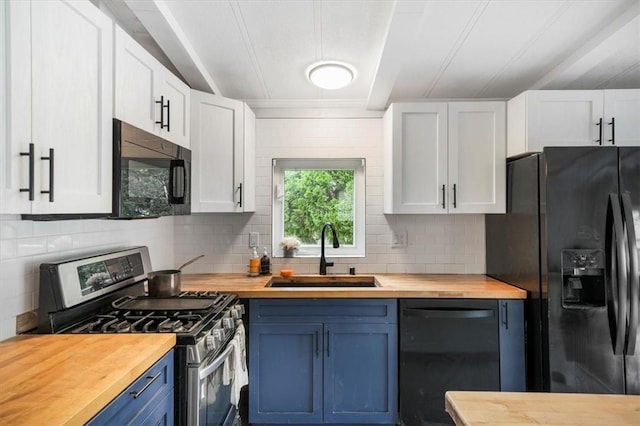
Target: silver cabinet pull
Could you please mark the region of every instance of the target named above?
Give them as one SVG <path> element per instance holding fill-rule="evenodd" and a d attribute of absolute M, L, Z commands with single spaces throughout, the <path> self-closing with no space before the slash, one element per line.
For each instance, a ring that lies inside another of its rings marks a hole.
<path fill-rule="evenodd" d="M 141 396 L 144 391 L 149 388 L 150 385 L 161 376 L 162 372 L 162 371 L 159 372 L 153 376 L 146 376 L 147 382 L 139 391 L 134 391 L 130 392 L 134 399 L 136 399 Z"/>

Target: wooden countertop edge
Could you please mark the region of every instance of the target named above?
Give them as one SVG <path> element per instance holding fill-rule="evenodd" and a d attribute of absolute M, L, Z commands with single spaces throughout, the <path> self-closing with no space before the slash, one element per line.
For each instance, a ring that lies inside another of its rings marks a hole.
<path fill-rule="evenodd" d="M 452 401 L 452 396 L 450 391 L 445 392 L 445 411 L 449 414 L 456 426 L 469 426 L 469 425 L 459 412 L 454 401 Z"/>
<path fill-rule="evenodd" d="M 155 350 L 143 361 L 133 366 L 128 373 L 123 375 L 119 378 L 110 386 L 101 393 L 88 405 L 84 407 L 64 425 L 84 425 L 96 415 L 118 396 L 139 377 L 159 360 L 175 346 L 175 337 L 173 342 L 169 341 L 161 345 Z"/>
<path fill-rule="evenodd" d="M 176 342 L 175 334 L 155 334 L 152 343 L 146 342 L 144 351 L 127 361 L 127 368 L 102 369 L 95 373 L 95 381 L 87 381 L 87 379 L 73 380 L 76 384 L 65 404 L 61 405 L 62 401 L 59 397 L 51 401 L 52 405 L 48 405 L 42 400 L 48 400 L 47 393 L 51 394 L 69 388 L 65 381 L 82 373 L 84 369 L 91 370 L 91 364 L 79 364 L 77 356 L 74 362 L 79 367 L 75 376 L 69 374 L 70 368 L 65 366 L 62 375 L 62 382 L 56 384 L 57 370 L 43 370 L 41 361 L 43 354 L 42 350 L 31 355 L 34 345 L 39 347 L 43 344 L 40 339 L 46 338 L 45 346 L 51 345 L 59 336 L 63 342 L 74 337 L 83 339 L 81 354 L 87 351 L 95 350 L 103 344 L 105 335 L 81 335 L 64 334 L 60 335 L 21 335 L 5 340 L 0 343 L 12 346 L 3 355 L 2 376 L 4 380 L 0 385 L 0 424 L 40 424 L 63 425 L 84 425 L 103 409 L 146 371 L 175 346 Z M 102 356 L 86 360 L 86 363 L 105 362 L 109 363 L 126 355 L 132 346 L 132 342 L 121 346 L 114 347 L 113 351 L 101 352 Z M 24 383 L 31 387 L 45 386 L 43 395 L 25 392 L 24 387 L 21 391 L 13 392 L 7 383 L 18 386 Z M 65 344 L 67 349 L 52 355 L 48 358 L 57 358 L 54 363 L 64 362 L 74 347 Z M 85 340 L 96 338 L 96 349 Z M 79 391 L 85 397 L 75 398 Z M 40 385 L 36 381 L 40 379 L 45 381 Z M 128 334 L 121 336 L 132 337 Z M 26 374 L 25 378 L 19 377 Z"/>
<path fill-rule="evenodd" d="M 470 391 L 446 391 L 445 396 L 445 409 L 457 426 L 480 426 L 496 424 L 509 425 L 560 425 L 564 426 L 573 425 L 579 426 L 588 425 L 598 426 L 605 425 L 638 425 L 640 417 L 640 395 L 567 393 L 526 392 Z"/>
<path fill-rule="evenodd" d="M 243 274 L 186 274 L 182 276 L 183 290 L 214 290 L 222 292 L 236 293 L 240 298 L 464 298 L 487 299 L 527 299 L 527 291 L 484 275 L 478 274 L 368 274 L 354 276 L 346 275 L 296 275 L 290 278 L 283 278 L 278 275 L 254 277 L 248 277 Z M 335 282 L 344 279 L 357 280 L 358 277 L 373 277 L 378 286 L 358 288 L 351 287 L 333 288 L 329 287 L 285 288 L 268 286 L 271 280 L 306 279 L 316 281 L 324 279 Z"/>

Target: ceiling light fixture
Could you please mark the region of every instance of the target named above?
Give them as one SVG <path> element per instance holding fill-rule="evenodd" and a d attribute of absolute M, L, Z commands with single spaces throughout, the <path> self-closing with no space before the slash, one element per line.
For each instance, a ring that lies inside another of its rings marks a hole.
<path fill-rule="evenodd" d="M 355 80 L 356 76 L 356 72 L 354 68 L 346 63 L 334 61 L 321 61 L 313 64 L 307 68 L 307 78 L 315 85 L 321 88 L 331 90 L 339 89 L 345 87 Z"/>

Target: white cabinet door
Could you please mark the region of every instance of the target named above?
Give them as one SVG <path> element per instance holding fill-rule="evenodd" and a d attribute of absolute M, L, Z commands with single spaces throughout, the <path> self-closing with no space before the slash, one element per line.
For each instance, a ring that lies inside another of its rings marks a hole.
<path fill-rule="evenodd" d="M 123 30 L 115 26 L 115 70 L 114 83 L 115 87 L 114 110 L 115 117 L 147 132 L 157 134 L 160 125 L 155 123 L 160 111 L 160 105 L 155 103 L 155 94 L 160 91 L 156 86 L 163 80 L 158 75 L 161 71 L 159 62 Z"/>
<path fill-rule="evenodd" d="M 123 30 L 116 26 L 115 33 L 115 101 L 114 116 L 119 119 L 146 131 L 171 141 L 186 148 L 190 147 L 189 134 L 190 128 L 189 119 L 190 101 L 189 103 L 190 90 L 188 86 L 169 71 L 156 59 Z"/>
<path fill-rule="evenodd" d="M 447 177 L 447 103 L 402 103 L 391 105 L 384 116 L 384 213 L 447 213 L 445 200 Z"/>
<path fill-rule="evenodd" d="M 243 212 L 255 212 L 256 160 L 255 144 L 256 134 L 256 118 L 254 113 L 245 102 L 243 105 L 244 109 L 244 140 L 243 147 L 244 151 L 243 156 L 244 163 L 243 168 L 243 186 L 242 203 L 241 207 Z"/>
<path fill-rule="evenodd" d="M 162 95 L 165 104 L 163 118 L 166 125 L 160 129 L 159 135 L 177 144 L 186 148 L 190 148 L 190 124 L 189 120 L 190 114 L 190 88 L 183 82 L 167 70 L 163 68 L 163 71 L 158 74 L 161 79 L 157 86 L 159 90 L 155 98 L 159 100 Z"/>
<path fill-rule="evenodd" d="M 449 104 L 448 115 L 449 124 L 448 163 L 448 194 L 447 205 L 450 213 L 505 213 L 506 187 L 506 107 L 504 102 L 456 102 Z"/>
<path fill-rule="evenodd" d="M 640 146 L 640 89 L 629 89 L 625 90 L 604 90 L 604 139 L 607 145 L 612 144 L 616 146 Z"/>
<path fill-rule="evenodd" d="M 603 98 L 602 91 L 536 91 L 526 92 L 527 99 L 526 103 L 527 117 L 527 152 L 539 152 L 546 146 L 598 146 L 601 140 L 600 129 L 605 130 L 600 124 L 600 120 L 603 116 Z"/>
<path fill-rule="evenodd" d="M 30 90 L 31 80 L 29 72 L 30 50 L 30 6 L 28 2 L 13 1 L 0 3 L 0 12 L 2 16 L 2 51 L 7 53 L 0 58 L 2 69 L 2 89 L 0 95 L 2 103 L 1 108 L 6 108 L 1 117 L 0 146 L 2 153 L 0 157 L 0 214 L 17 214 L 30 212 L 31 205 L 28 192 L 20 192 L 20 188 L 29 188 L 29 157 L 19 155 L 23 152 L 28 152 L 31 139 L 30 117 L 31 103 Z M 27 96 L 11 96 L 15 93 L 27 94 Z M 20 24 L 20 28 L 14 28 L 15 23 Z"/>
<path fill-rule="evenodd" d="M 33 213 L 109 213 L 112 208 L 112 91 L 113 49 L 112 22 L 90 2 L 42 1 L 33 1 L 31 5 L 32 21 L 31 27 L 32 39 L 32 139 L 40 148 L 41 156 L 47 156 L 47 149 L 55 149 L 55 161 L 40 161 L 40 178 L 39 187 L 45 190 L 55 189 L 54 202 L 36 203 L 33 207 Z M 54 168 L 54 184 L 49 177 L 50 167 Z"/>
<path fill-rule="evenodd" d="M 191 94 L 191 136 L 192 162 L 192 196 L 191 205 L 192 213 L 205 212 L 238 212 L 253 211 L 255 207 L 255 180 L 254 176 L 255 160 L 254 138 L 255 132 L 255 118 L 243 102 L 193 90 Z M 245 133 L 245 120 L 249 128 Z"/>
<path fill-rule="evenodd" d="M 11 74 L 10 121 L 13 126 L 7 142 L 12 155 L 28 150 L 28 143 L 35 145 L 35 200 L 19 213 L 47 214 L 110 213 L 112 208 L 112 64 L 112 22 L 89 2 L 71 2 L 60 0 L 51 1 L 11 2 L 10 9 L 16 8 L 16 15 L 12 14 L 10 39 L 17 42 L 10 49 Z M 26 187 L 28 179 L 24 179 L 27 160 L 15 156 L 10 160 L 19 169 L 17 182 L 20 187 Z"/>

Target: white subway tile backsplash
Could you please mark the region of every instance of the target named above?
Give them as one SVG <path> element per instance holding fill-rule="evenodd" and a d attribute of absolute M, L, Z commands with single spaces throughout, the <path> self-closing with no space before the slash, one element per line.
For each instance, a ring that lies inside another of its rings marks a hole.
<path fill-rule="evenodd" d="M 79 220 L 42 222 L 20 221 L 17 216 L 1 215 L 0 220 L 0 229 L 3 235 L 0 244 L 0 340 L 15 336 L 16 316 L 23 313 L 37 308 L 39 276 L 39 265 L 44 262 L 55 261 L 109 248 L 119 248 L 136 245 L 148 245 L 150 250 L 152 265 L 155 269 L 174 268 L 174 217 L 141 221 Z"/>
<path fill-rule="evenodd" d="M 32 238 L 17 239 L 17 257 L 30 256 L 34 255 L 43 254 L 47 252 L 47 241 L 46 237 L 36 237 Z"/>

